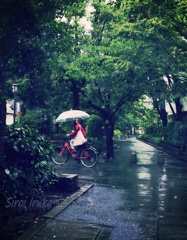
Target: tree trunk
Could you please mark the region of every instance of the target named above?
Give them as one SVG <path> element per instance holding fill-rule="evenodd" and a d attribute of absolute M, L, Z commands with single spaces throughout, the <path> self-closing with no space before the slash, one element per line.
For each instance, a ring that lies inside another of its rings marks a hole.
<path fill-rule="evenodd" d="M 154 101 L 154 105 L 157 110 L 162 122 L 162 126 L 164 127 L 167 126 L 168 121 L 167 118 L 168 113 L 166 112 L 165 105 L 165 100 L 152 100 Z"/>
<path fill-rule="evenodd" d="M 182 120 L 182 110 L 183 106 L 180 101 L 180 97 L 176 97 L 174 100 L 176 108 L 175 120 L 181 122 L 182 122 L 183 118 Z M 180 86 L 182 90 L 182 87 L 181 82 L 179 78 L 175 76 L 172 76 L 173 81 L 174 79 L 174 83 L 177 87 L 177 84 L 179 88 Z"/>
<path fill-rule="evenodd" d="M 162 125 L 163 127 L 167 126 L 168 121 L 167 118 L 168 113 L 167 113 L 165 109 L 161 109 L 159 113 L 160 117 L 162 121 Z"/>
<path fill-rule="evenodd" d="M 113 141 L 114 125 L 112 117 L 110 115 L 107 119 L 106 117 L 106 115 L 104 119 L 105 121 L 105 127 L 106 143 L 106 158 L 112 160 L 110 159 L 114 159 L 114 156 Z"/>
<path fill-rule="evenodd" d="M 109 105 L 104 108 L 101 107 L 96 105 L 91 101 L 88 101 L 88 102 L 94 109 L 98 111 L 101 118 L 103 119 L 104 123 L 105 130 L 106 142 L 106 158 L 109 159 L 114 159 L 113 139 L 114 131 L 114 118 L 113 120 L 114 114 L 111 113 Z"/>
<path fill-rule="evenodd" d="M 182 120 L 182 110 L 183 106 L 180 102 L 180 98 L 178 98 L 174 100 L 176 108 L 176 112 L 175 112 L 171 103 L 169 103 L 170 108 L 172 111 L 173 115 L 173 119 L 174 121 L 178 121 L 182 122 L 183 118 Z"/>
<path fill-rule="evenodd" d="M 175 99 L 174 101 L 176 105 L 176 111 L 177 121 L 183 122 L 182 121 L 182 110 L 183 106 L 180 102 L 180 98 Z"/>
<path fill-rule="evenodd" d="M 73 80 L 72 83 L 72 88 L 71 88 L 73 96 L 73 101 L 72 106 L 74 110 L 75 110 L 79 109 L 80 101 L 79 89 L 77 88 L 75 83 L 74 82 Z"/>

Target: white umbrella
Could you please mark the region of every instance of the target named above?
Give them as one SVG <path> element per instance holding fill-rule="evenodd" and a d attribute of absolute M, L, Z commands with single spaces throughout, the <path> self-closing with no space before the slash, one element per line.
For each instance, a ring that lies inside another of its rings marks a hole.
<path fill-rule="evenodd" d="M 78 119 L 78 118 L 85 119 L 90 117 L 90 115 L 83 111 L 79 110 L 68 110 L 70 111 L 66 111 L 60 114 L 56 120 L 56 122 L 65 122 L 73 120 Z"/>

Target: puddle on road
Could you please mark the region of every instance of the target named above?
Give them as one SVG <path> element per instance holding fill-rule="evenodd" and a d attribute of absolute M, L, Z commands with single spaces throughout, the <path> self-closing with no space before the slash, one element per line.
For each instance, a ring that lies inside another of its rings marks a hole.
<path fill-rule="evenodd" d="M 139 172 L 141 173 L 137 173 L 137 174 L 138 179 L 150 180 L 151 176 L 151 174 L 147 172 L 148 173 L 144 172 Z"/>

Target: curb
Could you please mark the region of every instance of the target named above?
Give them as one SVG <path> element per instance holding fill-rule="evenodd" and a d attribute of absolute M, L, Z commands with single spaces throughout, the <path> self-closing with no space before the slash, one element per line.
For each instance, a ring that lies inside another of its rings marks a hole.
<path fill-rule="evenodd" d="M 163 148 L 165 147 L 158 146 L 154 144 L 149 142 L 142 139 L 140 139 L 138 138 L 137 140 L 141 141 L 156 148 L 165 152 L 174 156 L 180 160 L 184 162 L 186 162 L 186 161 L 183 157 L 178 155 L 175 153 L 171 151 L 169 151 L 166 149 Z"/>
<path fill-rule="evenodd" d="M 73 202 L 86 192 L 92 187 L 93 187 L 94 184 L 86 184 L 86 185 L 82 187 L 76 192 L 69 197 L 67 198 L 45 215 L 44 216 L 45 218 L 49 218 L 52 219 L 67 207 Z"/>
<path fill-rule="evenodd" d="M 66 208 L 73 202 L 76 200 L 94 186 L 94 184 L 88 183 L 87 183 L 76 192 L 66 199 L 60 203 L 54 208 L 45 215 L 44 215 L 43 219 L 41 219 L 33 226 L 24 232 L 20 237 L 16 238 L 16 240 L 29 240 L 45 226 L 51 221 L 61 212 Z"/>

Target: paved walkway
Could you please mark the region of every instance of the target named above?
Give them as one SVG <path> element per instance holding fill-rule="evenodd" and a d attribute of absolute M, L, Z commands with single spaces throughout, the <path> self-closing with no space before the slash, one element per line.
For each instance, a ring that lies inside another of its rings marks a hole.
<path fill-rule="evenodd" d="M 165 156 L 165 164 L 160 166 L 157 162 L 159 151 L 153 147 L 134 139 L 130 139 L 125 141 L 119 141 L 116 146 L 116 159 L 112 162 L 106 163 L 102 158 L 95 169 L 88 169 L 79 164 L 77 165 L 73 162 L 68 162 L 66 166 L 62 168 L 56 168 L 64 173 L 75 173 L 79 175 L 82 180 L 89 182 L 69 198 L 46 215 L 43 219 L 16 240 L 40 239 L 39 240 L 47 239 L 80 240 L 78 239 L 97 240 L 177 240 L 187 239 L 187 164 L 180 161 L 167 154 Z M 130 164 L 130 155 L 132 150 L 137 150 L 137 164 Z"/>
<path fill-rule="evenodd" d="M 81 187 L 77 192 L 73 194 L 68 198 L 61 203 L 44 216 L 43 219 L 39 220 L 34 226 L 29 229 L 16 240 L 22 240 L 37 239 L 41 240 L 46 239 L 44 240 L 59 239 L 67 240 L 76 239 L 96 239 L 96 237 L 100 234 L 102 227 L 98 225 L 98 226 L 94 224 L 85 224 L 85 222 L 73 222 L 71 223 L 63 220 L 59 221 L 60 220 L 55 219 L 61 212 L 69 206 L 86 192 L 91 188 L 93 187 L 93 184 L 85 184 L 85 186 Z M 83 236 L 87 238 L 82 238 Z"/>

